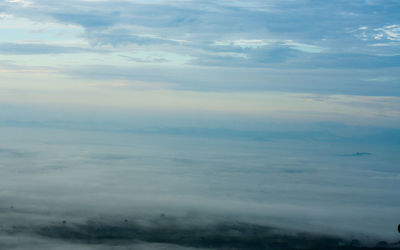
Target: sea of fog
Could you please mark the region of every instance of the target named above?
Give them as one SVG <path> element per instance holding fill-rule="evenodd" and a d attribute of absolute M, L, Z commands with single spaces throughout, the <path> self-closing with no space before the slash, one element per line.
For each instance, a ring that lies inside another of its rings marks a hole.
<path fill-rule="evenodd" d="M 298 246 L 303 249 L 320 248 L 327 244 L 332 249 L 368 246 L 395 247 L 400 238 L 397 227 L 400 222 L 400 152 L 398 146 L 365 144 L 303 138 L 289 139 L 259 140 L 237 137 L 216 138 L 209 136 L 101 132 L 39 128 L 22 128 L 0 127 L 0 249 L 293 249 Z"/>

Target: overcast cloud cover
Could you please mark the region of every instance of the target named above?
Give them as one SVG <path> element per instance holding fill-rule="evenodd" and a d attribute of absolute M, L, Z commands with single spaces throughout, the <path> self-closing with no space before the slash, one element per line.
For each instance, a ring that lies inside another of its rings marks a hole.
<path fill-rule="evenodd" d="M 396 248 L 400 239 L 395 229 L 400 222 L 400 157 L 400 2 L 396 0 L 311 1 L 281 0 L 215 1 L 165 0 L 75 0 L 61 1 L 39 0 L 0 0 L 0 249 L 305 249 L 348 249 L 369 246 Z"/>

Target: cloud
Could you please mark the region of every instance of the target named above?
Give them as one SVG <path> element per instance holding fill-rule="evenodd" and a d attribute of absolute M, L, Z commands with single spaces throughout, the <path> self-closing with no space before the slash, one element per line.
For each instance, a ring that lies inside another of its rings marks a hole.
<path fill-rule="evenodd" d="M 152 90 L 161 89 L 167 89 L 171 87 L 171 85 L 166 83 L 147 82 L 135 81 L 116 81 L 111 83 L 111 87 L 116 88 L 134 89 L 137 90 L 145 90 L 154 89 Z"/>
<path fill-rule="evenodd" d="M 48 74 L 55 73 L 58 71 L 53 67 L 33 66 L 24 66 L 18 65 L 15 61 L 9 60 L 0 60 L 0 72 L 5 73 L 15 73 L 36 74 Z"/>
<path fill-rule="evenodd" d="M 355 152 L 357 153 L 349 154 L 345 154 L 341 156 L 357 157 L 361 157 L 368 156 L 372 155 L 372 153 L 366 152 Z"/>
<path fill-rule="evenodd" d="M 25 156 L 25 153 L 18 150 L 5 148 L 0 148 L 0 155 L 2 155 L 2 157 L 14 157 L 21 158 Z"/>
<path fill-rule="evenodd" d="M 74 54 L 86 52 L 107 52 L 103 50 L 100 50 L 77 47 L 63 46 L 47 44 L 35 43 L 0 43 L 0 54 L 7 55 L 26 55 L 49 54 L 67 54 L 74 53 Z"/>
<path fill-rule="evenodd" d="M 292 48 L 303 52 L 312 53 L 319 53 L 323 52 L 324 49 L 321 47 L 314 45 L 298 43 L 294 41 L 290 40 L 288 40 L 283 44 L 287 45 Z"/>
<path fill-rule="evenodd" d="M 200 1 L 123 1 L 119 2 L 105 1 L 71 1 L 67 3 L 41 0 L 21 9 L 17 3 L 1 2 L 2 16 L 12 16 L 14 21 L 7 28 L 7 40 L 0 44 L 0 53 L 16 63 L 15 67 L 30 68 L 18 55 L 41 55 L 42 68 L 51 68 L 54 76 L 94 81 L 108 79 L 112 82 L 167 82 L 170 89 L 200 91 L 274 91 L 369 95 L 399 95 L 397 85 L 399 61 L 395 10 L 399 7 L 392 1 L 368 3 L 335 1 L 331 3 L 306 2 L 302 4 L 296 1 L 253 1 L 244 3 Z M 69 35 L 59 37 L 52 29 L 46 29 L 47 25 L 61 29 Z M 34 29 L 42 29 L 40 36 L 32 35 Z M 17 71 L 4 67 L 1 72 L 11 73 Z M 385 37 L 380 40 L 372 38 L 379 33 Z M 378 82 L 367 79 L 384 79 L 390 80 Z M 363 41 L 364 32 L 369 40 Z M 64 56 L 53 59 L 55 54 Z M 77 62 L 72 56 L 80 56 Z"/>
<path fill-rule="evenodd" d="M 350 69 L 342 68 L 335 55 L 322 56 L 314 62 L 315 68 L 301 65 L 301 69 L 272 67 L 275 65 L 290 61 L 295 65 L 296 59 L 290 59 L 298 53 L 298 51 L 277 48 L 272 50 L 266 50 L 262 53 L 254 52 L 253 59 L 259 61 L 258 66 L 254 65 L 250 66 L 245 63 L 250 63 L 249 59 L 228 54 L 223 54 L 216 57 L 189 60 L 191 64 L 195 64 L 203 67 L 195 67 L 187 65 L 175 67 L 167 67 L 163 65 L 154 65 L 150 67 L 119 66 L 113 65 L 94 65 L 78 67 L 74 66 L 67 68 L 60 69 L 60 73 L 77 78 L 100 80 L 116 80 L 159 82 L 165 82 L 170 84 L 174 90 L 211 91 L 245 91 L 249 92 L 256 91 L 277 91 L 303 93 L 374 95 L 399 96 L 399 90 L 397 81 L 398 75 L 398 68 L 373 68 L 374 62 L 381 60 L 389 65 L 397 65 L 396 57 L 371 57 L 358 55 L 366 60 L 363 64 L 368 69 L 359 69 L 357 66 L 353 67 L 352 63 L 356 63 L 351 56 L 345 56 L 346 60 L 341 62 L 348 65 Z M 378 85 L 373 81 L 366 81 L 365 79 L 375 78 L 384 77 L 389 80 Z M 223 62 L 231 67 L 218 66 Z"/>
<path fill-rule="evenodd" d="M 317 68 L 340 68 L 363 69 L 386 68 L 396 68 L 400 66 L 400 55 L 394 55 L 388 56 L 361 54 L 348 53 L 344 54 L 333 53 L 331 54 L 320 54 L 312 58 L 307 66 Z"/>
<path fill-rule="evenodd" d="M 374 36 L 374 39 L 378 40 L 385 39 L 392 41 L 395 41 L 400 42 L 400 25 L 393 24 L 395 25 L 387 25 L 381 28 L 377 28 L 373 30 L 377 32 Z"/>
<path fill-rule="evenodd" d="M 32 6 L 33 2 L 32 1 L 24 0 L 7 0 L 5 1 L 12 4 L 16 4 L 19 5 L 23 7 L 28 7 Z"/>
<path fill-rule="evenodd" d="M 136 62 L 143 63 L 163 63 L 168 62 L 168 60 L 160 56 L 147 56 L 144 58 L 135 57 L 123 55 L 120 56 L 129 60 Z"/>
<path fill-rule="evenodd" d="M 115 17 L 111 16 L 116 14 L 118 13 L 110 13 L 107 15 L 99 15 L 88 13 L 79 13 L 75 14 L 66 12 L 68 13 L 55 13 L 51 16 L 62 23 L 68 23 L 82 26 L 86 28 L 93 28 L 95 29 L 104 27 L 111 26 L 114 22 Z"/>
<path fill-rule="evenodd" d="M 302 59 L 296 65 L 306 65 L 310 63 L 307 53 L 330 53 L 337 52 L 336 56 L 340 58 L 350 51 L 355 54 L 368 51 L 368 46 L 351 37 L 347 31 L 352 29 L 358 32 L 365 32 L 373 28 L 359 30 L 359 23 L 365 21 L 364 28 L 377 26 L 377 24 L 391 20 L 392 15 L 388 15 L 388 6 L 393 6 L 394 2 L 389 1 L 382 5 L 375 4 L 375 10 L 379 14 L 379 18 L 373 22 L 368 17 L 369 10 L 367 5 L 356 2 L 347 5 L 338 0 L 333 4 L 314 4 L 312 8 L 308 4 L 301 5 L 294 1 L 286 2 L 270 1 L 266 4 L 256 0 L 245 4 L 236 4 L 229 1 L 218 3 L 205 2 L 199 3 L 191 1 L 175 1 L 167 3 L 163 1 L 151 3 L 139 1 L 126 1 L 115 4 L 109 1 L 72 1 L 70 5 L 42 0 L 36 1 L 34 5 L 28 8 L 29 12 L 4 4 L 5 13 L 29 18 L 35 20 L 39 17 L 46 21 L 54 21 L 81 26 L 85 31 L 84 38 L 93 45 L 109 45 L 116 46 L 133 44 L 145 47 L 152 46 L 154 51 L 166 45 L 170 46 L 169 50 L 182 53 L 188 51 L 201 62 L 212 62 L 218 55 L 218 49 L 233 52 L 239 48 L 258 48 L 268 46 L 272 40 L 274 45 L 287 45 L 286 49 L 294 49 L 305 53 L 296 55 Z M 373 31 L 384 34 L 387 39 L 396 40 L 396 25 L 386 25 Z M 262 66 L 257 60 L 251 60 L 253 54 L 249 49 L 241 52 L 250 59 L 242 64 Z M 358 20 L 348 16 L 344 21 L 340 13 L 345 11 L 358 13 Z M 367 52 L 367 56 L 376 56 L 382 48 Z M 233 66 L 226 60 L 217 61 L 220 66 Z M 358 63 L 362 64 L 364 60 L 356 57 Z M 209 46 L 213 44 L 222 46 Z"/>
<path fill-rule="evenodd" d="M 114 29 L 110 30 L 94 31 L 87 34 L 86 35 L 91 43 L 95 45 L 110 45 L 117 46 L 131 44 L 141 45 L 164 44 L 170 44 L 174 45 L 175 44 L 179 46 L 180 42 L 172 39 L 167 39 L 154 35 L 139 34 L 135 35 L 130 29 Z"/>
<path fill-rule="evenodd" d="M 2 225 L 0 230 L 1 246 L 26 248 L 29 243 L 36 242 L 39 247 L 56 245 L 67 248 L 75 244 L 79 247 L 105 248 L 114 245 L 123 249 L 131 244 L 142 243 L 199 248 L 249 248 L 274 244 L 278 247 L 307 244 L 325 244 L 336 248 L 338 244 L 351 245 L 353 239 L 358 239 L 358 244 L 373 246 L 381 240 L 391 243 L 396 242 L 397 234 L 393 220 L 396 220 L 398 203 L 397 194 L 398 178 L 392 173 L 398 173 L 397 163 L 398 155 L 385 144 L 354 142 L 350 143 L 331 140 L 327 143 L 302 137 L 277 139 L 272 142 L 243 139 L 197 137 L 182 135 L 116 133 L 94 130 L 89 131 L 61 129 L 2 127 L 2 144 L 9 144 L 8 149 L 31 153 L 23 157 L 14 154 L 2 158 L 1 173 L 4 178 L 0 185 L 2 191 L 0 208 Z M 357 152 L 374 152 L 369 157 L 337 157 L 344 152 Z"/>
<path fill-rule="evenodd" d="M 365 41 L 376 41 L 380 43 L 378 44 L 387 44 L 393 46 L 399 46 L 400 38 L 400 25 L 394 24 L 390 25 L 386 25 L 382 27 L 373 28 L 365 27 L 367 26 L 360 27 L 358 32 L 357 34 L 359 38 Z"/>
<path fill-rule="evenodd" d="M 217 46 L 234 46 L 242 48 L 256 48 L 265 46 L 269 44 L 269 42 L 264 40 L 256 39 L 248 40 L 250 39 L 237 39 L 239 40 L 225 41 L 216 41 L 213 43 Z"/>

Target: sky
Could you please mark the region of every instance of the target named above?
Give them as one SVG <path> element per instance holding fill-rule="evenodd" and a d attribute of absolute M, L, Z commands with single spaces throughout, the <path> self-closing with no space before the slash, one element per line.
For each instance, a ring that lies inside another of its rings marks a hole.
<path fill-rule="evenodd" d="M 131 245 L 135 249 L 254 249 L 261 248 L 290 249 L 355 247 L 397 242 L 400 205 L 397 192 L 400 188 L 400 0 L 317 1 L 313 0 L 218 0 L 115 0 L 0 0 L 0 176 L 7 177 L 0 184 L 0 248 L 25 249 L 34 246 L 38 249 L 130 249 Z M 265 241 L 257 239 L 253 235 L 263 235 Z M 132 233 L 139 238 L 131 242 Z M 311 242 L 305 248 L 300 242 Z"/>
<path fill-rule="evenodd" d="M 136 111 L 134 112 L 182 114 L 197 112 L 213 115 L 247 116 L 270 119 L 315 122 L 324 121 L 367 125 L 399 127 L 400 36 L 399 1 L 245 1 L 127 1 L 80 1 L 10 0 L 0 2 L 0 61 L 1 101 L 3 105 L 38 107 L 45 113 L 47 108 L 78 110 L 96 111 L 102 113 Z"/>

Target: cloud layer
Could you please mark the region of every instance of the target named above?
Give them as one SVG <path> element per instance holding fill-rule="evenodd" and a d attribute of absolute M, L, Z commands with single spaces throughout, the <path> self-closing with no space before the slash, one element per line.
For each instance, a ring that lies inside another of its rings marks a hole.
<path fill-rule="evenodd" d="M 341 244 L 350 245 L 352 239 L 358 239 L 362 245 L 374 245 L 383 240 L 393 244 L 397 238 L 396 227 L 398 219 L 398 174 L 396 149 L 389 145 L 340 142 L 327 144 L 318 140 L 276 138 L 270 141 L 255 141 L 230 137 L 215 139 L 202 137 L 150 134 L 121 134 L 98 132 L 18 128 L 3 128 L 1 151 L 2 165 L 0 170 L 5 179 L 2 183 L 1 213 L 2 222 L 1 237 L 9 239 L 2 244 L 12 244 L 14 237 L 28 236 L 27 241 L 47 239 L 51 241 L 64 240 L 74 244 L 93 240 L 92 244 L 114 244 L 112 238 L 123 245 L 134 238 L 152 243 L 165 243 L 196 247 L 217 248 L 221 246 L 236 247 L 245 243 L 250 250 L 253 244 L 273 244 L 277 239 L 282 245 L 276 245 L 278 249 L 286 244 L 332 244 L 335 248 Z M 347 157 L 358 152 L 371 152 L 363 157 Z M 264 237 L 262 241 L 254 237 L 254 230 Z M 230 232 L 217 231 L 222 227 Z M 51 244 L 47 240 L 39 244 Z M 325 235 L 320 238 L 315 233 Z M 58 243 L 61 248 L 64 243 Z"/>
<path fill-rule="evenodd" d="M 201 83 L 195 83 L 205 75 L 215 75 L 214 68 L 221 69 L 240 68 L 249 79 L 254 68 L 263 73 L 250 77 L 266 90 L 272 89 L 267 84 L 271 82 L 284 85 L 277 90 L 289 91 L 284 87 L 287 82 L 284 75 L 296 71 L 296 87 L 291 85 L 291 91 L 310 92 L 325 92 L 346 94 L 361 85 L 365 88 L 354 90 L 358 94 L 371 95 L 379 90 L 367 81 L 379 78 L 386 84 L 378 88 L 388 90 L 379 94 L 387 95 L 391 93 L 397 95 L 400 62 L 399 21 L 397 14 L 400 7 L 396 1 L 363 1 L 319 3 L 312 1 L 250 1 L 241 4 L 230 1 L 215 3 L 211 1 L 80 1 L 76 0 L 65 3 L 41 0 L 26 1 L 4 1 L 0 3 L 3 25 L 0 29 L 8 34 L 0 46 L 0 52 L 10 59 L 18 60 L 11 55 L 53 54 L 81 53 L 81 64 L 77 67 L 60 55 L 55 65 L 47 58 L 40 61 L 46 66 L 55 66 L 59 73 L 76 76 L 87 79 L 96 78 L 96 73 L 86 73 L 90 67 L 95 67 L 102 77 L 113 78 L 123 70 L 136 70 L 139 64 L 144 75 L 152 81 L 161 81 L 164 76 L 150 74 L 161 68 L 186 73 L 198 69 L 179 87 L 185 89 L 214 90 L 210 86 L 220 85 L 212 79 Z M 236 90 L 235 84 L 216 87 L 226 91 Z M 241 82 L 241 89 L 256 90 L 254 85 Z M 66 65 L 74 68 L 73 73 L 63 71 Z M 128 80 L 138 80 L 135 75 L 125 76 Z M 230 77 L 223 77 L 224 82 L 230 82 Z M 346 88 L 340 86 L 345 82 Z"/>

